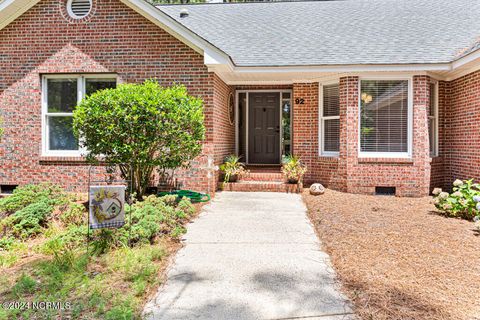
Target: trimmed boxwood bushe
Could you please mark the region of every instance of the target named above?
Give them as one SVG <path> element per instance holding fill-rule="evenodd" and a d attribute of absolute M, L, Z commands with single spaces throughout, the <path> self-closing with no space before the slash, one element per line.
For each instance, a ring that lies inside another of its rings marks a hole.
<path fill-rule="evenodd" d="M 155 81 L 149 80 L 141 84 L 120 84 L 117 88 L 101 90 L 84 99 L 75 109 L 73 127 L 82 147 L 88 150 L 87 159 L 94 163 L 100 159 L 110 164 L 119 164 L 123 177 L 131 181 L 138 199 L 142 198 L 148 188 L 151 176 L 155 168 L 162 170 L 173 169 L 188 165 L 190 160 L 200 155 L 205 132 L 202 100 L 189 95 L 186 88 L 181 85 L 175 85 L 171 87 L 162 87 Z M 133 166 L 132 175 L 129 166 Z"/>

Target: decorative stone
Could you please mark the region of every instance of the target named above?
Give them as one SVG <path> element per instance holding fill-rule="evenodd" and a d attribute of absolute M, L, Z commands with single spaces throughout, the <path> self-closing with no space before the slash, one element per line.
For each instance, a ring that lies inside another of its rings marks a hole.
<path fill-rule="evenodd" d="M 318 183 L 313 183 L 315 184 L 312 184 L 309 190 L 311 195 L 319 195 L 324 194 L 325 190 L 324 186 L 322 184 Z"/>

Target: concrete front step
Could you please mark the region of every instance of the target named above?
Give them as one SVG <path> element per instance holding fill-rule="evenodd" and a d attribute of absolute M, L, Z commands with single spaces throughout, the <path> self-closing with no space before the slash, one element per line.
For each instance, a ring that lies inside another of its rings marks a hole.
<path fill-rule="evenodd" d="M 302 186 L 298 184 L 287 184 L 283 182 L 277 181 L 248 181 L 242 180 L 237 182 L 224 184 L 222 183 L 219 184 L 219 189 L 226 191 L 249 192 L 276 192 L 297 193 L 301 193 Z"/>

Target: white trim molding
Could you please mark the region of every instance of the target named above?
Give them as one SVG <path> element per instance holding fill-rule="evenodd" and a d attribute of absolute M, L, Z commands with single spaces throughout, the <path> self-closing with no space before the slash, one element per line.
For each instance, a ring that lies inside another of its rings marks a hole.
<path fill-rule="evenodd" d="M 76 79 L 77 83 L 77 103 L 79 103 L 86 97 L 86 79 L 115 79 L 117 84 L 119 80 L 117 74 L 47 74 L 42 76 L 41 82 L 42 84 L 42 96 L 41 100 L 42 104 L 41 111 L 42 109 L 41 122 L 42 126 L 41 157 L 79 157 L 85 155 L 87 151 L 79 147 L 77 150 L 50 150 L 49 143 L 49 123 L 48 119 L 52 117 L 69 117 L 73 116 L 73 112 L 48 112 L 48 79 Z"/>
<path fill-rule="evenodd" d="M 387 76 L 383 77 L 360 77 L 358 83 L 358 158 L 404 158 L 411 159 L 413 154 L 413 82 L 413 77 L 390 77 Z M 408 101 L 407 124 L 407 152 L 365 152 L 361 151 L 361 94 L 362 96 L 361 87 L 361 81 L 379 81 L 383 80 L 402 81 L 408 81 L 408 93 L 407 97 Z"/>
<path fill-rule="evenodd" d="M 340 115 L 336 116 L 329 116 L 327 117 L 323 116 L 324 100 L 324 92 L 323 87 L 331 85 L 339 85 L 339 79 L 335 79 L 337 80 L 327 81 L 319 84 L 319 92 L 318 97 L 319 97 L 318 101 L 319 105 L 318 118 L 318 147 L 319 145 L 318 155 L 322 157 L 339 157 L 339 152 L 329 151 L 324 151 L 324 133 L 325 135 L 324 129 L 325 127 L 324 122 L 327 120 L 333 120 L 337 119 L 340 120 Z"/>
<path fill-rule="evenodd" d="M 429 123 L 433 118 L 434 122 L 434 144 L 433 149 L 432 151 L 429 147 L 430 157 L 436 157 L 438 156 L 439 148 L 439 88 L 438 81 L 434 80 L 431 80 L 430 84 L 433 85 L 435 91 L 433 97 L 434 101 L 433 102 L 434 112 L 432 117 L 429 112 L 428 115 L 427 113 Z M 429 107 L 432 105 L 431 102 Z M 431 94 L 429 98 L 432 96 Z"/>
<path fill-rule="evenodd" d="M 283 93 L 290 93 L 290 130 L 291 138 L 293 133 L 292 114 L 292 109 L 293 89 L 256 89 L 254 90 L 236 90 L 235 97 L 236 104 L 235 111 L 237 115 L 235 128 L 236 128 L 235 140 L 237 156 L 239 152 L 239 138 L 240 134 L 239 130 L 238 121 L 240 115 L 238 109 L 239 96 L 242 92 L 246 94 L 246 102 L 245 111 L 246 115 L 245 122 L 245 128 L 246 132 L 245 137 L 245 147 L 246 157 L 245 161 L 247 165 L 250 164 L 249 159 L 249 92 L 272 92 L 279 93 L 279 126 L 280 130 L 279 137 L 279 158 L 281 164 L 283 149 L 283 127 L 282 123 L 283 115 L 282 104 L 286 99 L 282 98 Z M 278 165 L 276 164 L 259 164 L 262 165 Z M 292 146 L 292 139 L 289 144 Z"/>

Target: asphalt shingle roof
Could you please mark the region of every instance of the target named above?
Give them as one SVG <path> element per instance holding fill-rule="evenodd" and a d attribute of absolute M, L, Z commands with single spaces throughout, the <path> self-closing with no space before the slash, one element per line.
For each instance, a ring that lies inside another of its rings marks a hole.
<path fill-rule="evenodd" d="M 239 66 L 337 65 L 356 64 L 395 64 L 442 63 L 454 61 L 460 56 L 479 48 L 480 36 L 480 1 L 476 0 L 346 0 L 342 1 L 321 1 L 189 5 L 157 6 L 164 12 L 230 56 L 234 63 Z M 179 14 L 182 9 L 188 9 L 189 17 L 180 18 Z"/>

